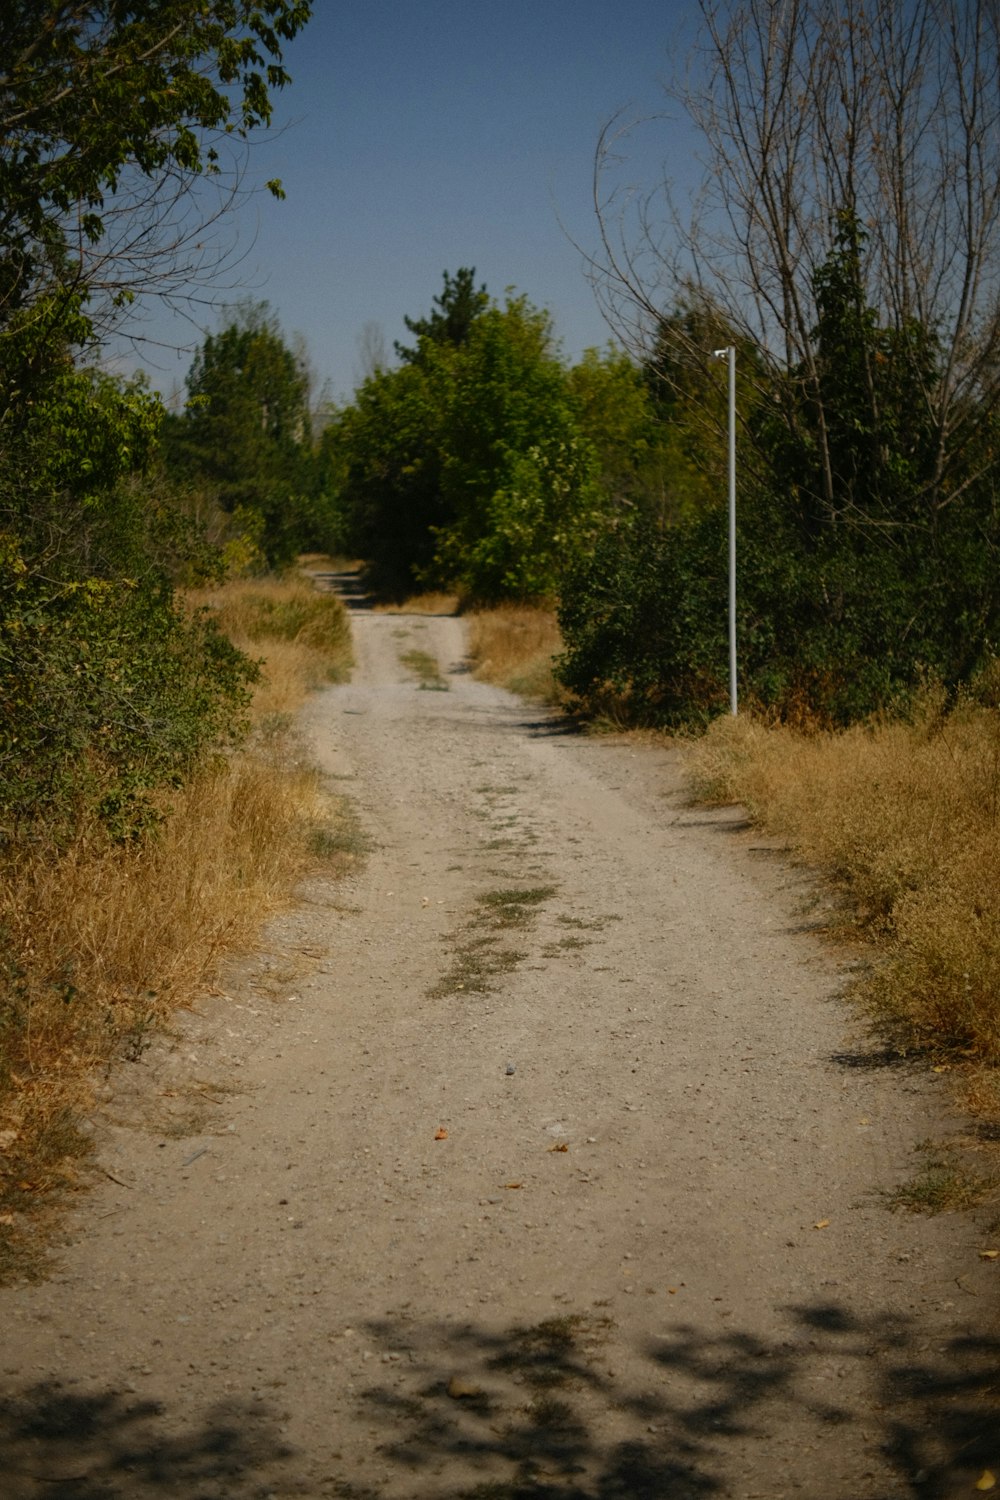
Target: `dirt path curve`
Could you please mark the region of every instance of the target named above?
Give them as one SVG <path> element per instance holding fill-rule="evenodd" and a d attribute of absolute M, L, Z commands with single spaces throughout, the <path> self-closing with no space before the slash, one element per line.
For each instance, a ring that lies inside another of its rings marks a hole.
<path fill-rule="evenodd" d="M 98 1127 L 105 1182 L 79 1209 L 60 1271 L 48 1284 L 0 1293 L 0 1495 L 13 1498 L 350 1496 L 357 1500 L 457 1500 L 461 1497 L 739 1497 L 881 1500 L 891 1496 L 968 1496 L 987 1464 L 1000 1471 L 995 1379 L 997 1266 L 981 1260 L 970 1221 L 892 1216 L 876 1194 L 913 1170 L 913 1143 L 946 1127 L 934 1074 L 869 1065 L 836 998 L 845 976 L 810 932 L 804 885 L 732 814 L 690 808 L 670 751 L 576 736 L 464 672 L 461 622 L 356 613 L 356 679 L 315 699 L 306 727 L 325 768 L 354 799 L 373 848 L 360 874 L 335 888 L 317 880 L 298 909 L 274 925 L 266 952 L 116 1080 Z M 399 658 L 414 650 L 437 658 L 447 691 L 422 688 Z"/>

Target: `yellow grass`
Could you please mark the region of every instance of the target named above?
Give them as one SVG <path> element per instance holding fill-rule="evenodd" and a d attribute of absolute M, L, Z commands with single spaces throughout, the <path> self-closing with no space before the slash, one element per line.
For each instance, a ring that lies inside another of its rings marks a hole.
<path fill-rule="evenodd" d="M 193 602 L 208 603 L 251 653 L 263 660 L 264 675 L 251 712 L 256 727 L 240 752 L 213 760 L 184 790 L 164 798 L 159 834 L 136 846 L 111 845 L 98 829 L 84 830 L 60 859 L 19 850 L 0 869 L 0 1272 L 21 1266 L 35 1206 L 72 1175 L 71 1159 L 82 1143 L 74 1121 L 86 1106 L 97 1069 L 117 1057 L 139 1054 L 146 1032 L 203 988 L 223 955 L 250 946 L 264 918 L 285 902 L 307 868 L 353 847 L 349 814 L 344 802 L 327 793 L 288 728 L 288 719 L 312 685 L 345 672 L 349 643 L 340 605 L 326 598 L 317 612 L 312 589 L 296 580 L 228 585 Z"/>
<path fill-rule="evenodd" d="M 839 733 L 804 734 L 745 718 L 720 720 L 689 752 L 699 789 L 717 799 L 743 802 L 759 822 L 787 839 L 805 860 L 828 873 L 849 899 L 854 922 L 878 947 L 880 960 L 863 986 L 863 996 L 898 1047 L 974 1058 L 992 1067 L 1000 1064 L 1000 718 L 997 708 L 966 703 L 946 717 L 932 693 L 912 723 L 889 722 Z"/>
<path fill-rule="evenodd" d="M 537 607 L 512 604 L 474 611 L 469 614 L 469 648 L 475 677 L 529 697 L 551 702 L 561 701 L 561 690 L 553 675 L 553 658 L 561 652 L 563 645 L 555 612 Z"/>
<path fill-rule="evenodd" d="M 380 603 L 375 606 L 376 612 L 390 614 L 454 615 L 459 612 L 460 602 L 458 595 L 437 591 L 430 591 L 411 596 L 399 603 L 393 602 Z"/>
<path fill-rule="evenodd" d="M 234 644 L 265 665 L 264 684 L 254 699 L 257 716 L 293 711 L 309 692 L 327 682 L 345 679 L 351 664 L 350 632 L 345 610 L 333 595 L 322 593 L 299 574 L 278 578 L 234 580 L 213 589 L 190 591 L 186 598 L 192 608 L 209 608 Z"/>

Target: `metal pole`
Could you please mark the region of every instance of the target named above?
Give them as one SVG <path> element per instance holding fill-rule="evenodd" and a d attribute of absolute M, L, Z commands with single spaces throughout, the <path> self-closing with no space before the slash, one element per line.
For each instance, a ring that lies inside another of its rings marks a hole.
<path fill-rule="evenodd" d="M 730 696 L 731 712 L 735 717 L 738 711 L 736 624 L 736 348 L 729 345 L 728 352 L 729 428 L 729 641 L 730 667 Z"/>
<path fill-rule="evenodd" d="M 736 624 L 736 350 L 734 345 L 723 349 L 713 351 L 716 358 L 726 357 L 728 365 L 728 482 L 729 562 L 729 661 L 730 705 L 732 716 L 738 714 Z"/>

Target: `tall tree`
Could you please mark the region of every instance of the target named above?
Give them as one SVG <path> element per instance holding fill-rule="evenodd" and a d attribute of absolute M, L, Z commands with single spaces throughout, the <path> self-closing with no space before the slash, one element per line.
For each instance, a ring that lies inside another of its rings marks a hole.
<path fill-rule="evenodd" d="M 595 184 L 604 247 L 594 272 L 610 313 L 635 335 L 637 322 L 654 336 L 664 312 L 683 305 L 725 324 L 736 339 L 757 351 L 759 384 L 768 403 L 777 402 L 793 443 L 816 445 L 816 503 L 829 519 L 863 526 L 866 514 L 843 504 L 844 473 L 837 471 L 834 400 L 845 391 L 831 384 L 819 350 L 825 268 L 831 267 L 846 223 L 861 230 L 852 267 L 858 295 L 880 329 L 913 349 L 909 396 L 926 415 L 932 445 L 919 482 L 927 524 L 973 476 L 967 466 L 1000 403 L 1000 12 L 991 0 L 843 0 L 835 6 L 824 0 L 700 0 L 704 34 L 687 85 L 673 91 L 703 139 L 706 171 L 695 213 L 688 215 L 665 183 L 639 202 L 615 181 L 621 142 L 609 128 L 598 149 Z M 875 358 L 886 352 L 866 342 L 855 374 L 866 427 L 874 433 L 883 423 Z M 933 371 L 912 338 L 916 328 L 938 345 Z M 696 363 L 706 352 L 680 337 L 678 351 Z"/>
<path fill-rule="evenodd" d="M 488 308 L 490 301 L 485 284 L 475 288 L 475 268 L 460 268 L 453 278 L 448 271 L 443 272 L 444 288 L 440 295 L 434 298 L 432 311 L 428 318 L 413 319 L 404 316 L 404 322 L 410 333 L 416 336 L 418 342 L 414 348 L 406 348 L 397 341 L 394 346 L 397 355 L 407 363 L 419 362 L 427 345 L 459 348 L 468 342 L 474 323 Z"/>
<path fill-rule="evenodd" d="M 202 618 L 193 618 L 173 600 L 170 534 L 178 520 L 152 497 L 144 471 L 155 448 L 163 405 L 138 383 L 122 383 L 74 368 L 79 352 L 97 341 L 115 310 L 143 291 L 165 293 L 210 274 L 216 259 L 203 210 L 210 199 L 223 207 L 233 191 L 231 148 L 270 118 L 272 93 L 286 84 L 281 48 L 310 16 L 304 0 L 6 0 L 0 8 L 0 828 L 4 839 L 31 824 L 34 837 L 64 836 L 80 817 L 98 817 L 119 836 L 136 834 L 151 814 L 150 793 L 185 776 L 204 749 L 234 729 L 252 667 Z M 200 193 L 204 178 L 212 177 L 218 192 Z"/>
<path fill-rule="evenodd" d="M 594 449 L 581 430 L 580 415 L 566 373 L 553 350 L 549 316 L 519 296 L 481 308 L 476 292 L 471 320 L 448 323 L 449 296 L 460 284 L 471 291 L 472 271 L 447 278 L 437 320 L 407 320 L 420 343 L 397 370 L 379 373 L 360 387 L 355 402 L 323 436 L 328 458 L 338 449 L 348 545 L 368 560 L 375 583 L 386 591 L 405 594 L 418 585 L 450 586 L 479 599 L 553 595 L 564 560 L 591 547 L 605 509 Z M 458 300 L 468 314 L 471 307 L 463 292 Z"/>
<path fill-rule="evenodd" d="M 221 331 L 206 338 L 187 377 L 188 404 L 183 416 L 167 420 L 166 447 L 168 471 L 207 490 L 225 512 L 256 520 L 265 556 L 272 562 L 286 562 L 295 552 L 325 544 L 312 456 L 309 401 L 310 379 L 305 359 L 290 348 L 267 304 L 247 302 L 233 310 Z"/>

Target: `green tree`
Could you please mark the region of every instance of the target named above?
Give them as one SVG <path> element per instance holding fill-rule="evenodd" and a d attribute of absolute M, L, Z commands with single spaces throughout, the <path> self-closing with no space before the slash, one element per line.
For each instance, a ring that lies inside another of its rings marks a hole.
<path fill-rule="evenodd" d="M 447 363 L 438 363 L 432 372 L 421 363 L 376 373 L 360 386 L 353 401 L 323 432 L 319 460 L 326 471 L 340 476 L 333 503 L 339 519 L 339 535 L 346 550 L 365 559 L 371 584 L 377 592 L 396 598 L 406 597 L 432 565 L 435 549 L 435 528 L 444 525 L 450 517 L 441 491 L 442 431 L 447 404 Z"/>
<path fill-rule="evenodd" d="M 697 424 L 685 420 L 681 403 L 666 401 L 662 381 L 651 377 L 651 365 L 638 365 L 626 351 L 611 345 L 604 350 L 586 350 L 580 362 L 569 370 L 569 382 L 582 432 L 597 452 L 599 467 L 598 482 L 617 513 L 637 513 L 654 517 L 662 528 L 671 525 L 699 508 L 716 501 L 720 493 L 720 477 L 710 459 L 715 458 L 714 444 L 706 444 Z"/>
<path fill-rule="evenodd" d="M 703 26 L 696 63 L 678 96 L 703 138 L 706 177 L 690 218 L 665 183 L 662 198 L 613 189 L 622 136 L 606 134 L 598 151 L 606 303 L 630 329 L 643 326 L 643 353 L 664 386 L 672 425 L 697 412 L 711 464 L 720 465 L 724 451 L 719 386 L 703 379 L 712 345 L 736 344 L 741 375 L 739 523 L 744 692 L 791 713 L 810 709 L 838 722 L 899 700 L 926 669 L 954 687 L 990 658 L 1000 634 L 995 436 L 1000 405 L 1000 24 L 991 0 L 916 0 L 902 8 L 876 0 L 806 0 L 792 5 L 698 0 Z M 683 556 L 699 551 L 700 521 L 671 537 L 663 584 L 675 612 L 688 619 L 687 648 L 711 628 L 695 606 Z M 663 678 L 683 671 L 683 659 L 665 651 Z M 586 581 L 582 581 L 571 629 L 581 628 Z"/>
<path fill-rule="evenodd" d="M 11 0 L 0 9 L 0 841 L 63 836 L 82 818 L 97 816 L 120 837 L 138 831 L 150 815 L 154 790 L 185 776 L 206 748 L 235 730 L 252 668 L 205 619 L 191 619 L 175 602 L 170 579 L 177 564 L 178 517 L 145 483 L 164 412 L 146 389 L 76 368 L 76 356 L 95 342 L 107 315 L 144 290 L 168 292 L 212 271 L 199 249 L 204 231 L 196 185 L 208 173 L 225 182 L 227 144 L 241 141 L 270 117 L 272 92 L 286 83 L 280 50 L 308 18 L 310 6 L 293 0 L 149 0 L 132 6 L 83 0 Z"/>
<path fill-rule="evenodd" d="M 935 461 L 933 418 L 919 391 L 934 388 L 941 352 L 919 324 L 885 328 L 865 298 L 859 267 L 864 237 L 848 216 L 832 251 L 814 275 L 818 315 L 812 356 L 824 397 L 820 408 L 793 370 L 781 407 L 749 407 L 757 449 L 769 462 L 742 475 L 737 513 L 739 659 L 742 697 L 792 717 L 807 715 L 838 725 L 901 702 L 929 670 L 952 689 L 985 665 L 1000 634 L 1000 517 L 989 430 L 953 469 L 950 504 L 926 510 L 926 486 Z M 606 706 L 608 699 L 640 720 L 676 724 L 698 720 L 725 708 L 725 508 L 718 506 L 694 513 L 666 531 L 624 524 L 603 539 L 596 569 L 576 570 L 564 587 L 561 617 L 567 646 L 562 678 L 590 707 Z M 826 503 L 825 469 L 835 477 L 836 509 Z"/>
<path fill-rule="evenodd" d="M 163 408 L 140 383 L 124 383 L 68 365 L 39 392 L 31 413 L 20 425 L 18 444 L 0 470 L 0 848 L 20 837 L 60 839 L 95 814 L 117 837 L 137 833 L 150 818 L 154 789 L 183 779 L 206 748 L 235 732 L 253 667 L 220 636 L 208 618 L 188 616 L 175 602 L 167 564 L 174 519 L 136 481 L 152 459 Z"/>
<path fill-rule="evenodd" d="M 245 525 L 249 518 L 258 518 L 257 530 L 266 558 L 273 563 L 286 562 L 298 551 L 327 546 L 331 521 L 320 493 L 311 442 L 309 375 L 303 359 L 290 349 L 266 303 L 245 303 L 233 311 L 220 333 L 207 336 L 187 376 L 188 404 L 183 416 L 169 419 L 166 429 L 166 470 L 177 479 L 198 486 L 213 496 L 223 511 Z"/>
<path fill-rule="evenodd" d="M 475 289 L 475 268 L 460 268 L 453 278 L 446 270 L 443 274 L 444 288 L 440 295 L 434 298 L 431 314 L 427 318 L 413 319 L 404 316 L 405 327 L 419 340 L 415 348 L 408 348 L 396 342 L 394 346 L 397 355 L 407 363 L 419 363 L 429 345 L 459 348 L 468 342 L 474 324 L 491 303 L 485 284 Z"/>
<path fill-rule="evenodd" d="M 553 349 L 549 317 L 522 297 L 509 297 L 504 306 L 479 307 L 458 342 L 443 334 L 446 319 L 407 322 L 421 337 L 417 348 L 398 370 L 379 373 L 361 387 L 354 402 L 323 441 L 341 450 L 342 489 L 340 499 L 350 546 L 368 560 L 376 586 L 400 594 L 418 585 L 449 586 L 480 599 L 553 595 L 566 557 L 591 547 L 606 507 L 597 478 L 597 458 L 580 429 L 578 413 L 565 371 Z M 472 288 L 472 271 L 447 279 L 442 309 L 455 287 Z"/>
<path fill-rule="evenodd" d="M 436 551 L 429 577 L 453 584 L 476 598 L 551 597 L 557 592 L 560 574 L 570 556 L 586 553 L 595 541 L 607 503 L 597 482 L 597 461 L 593 448 L 581 432 L 566 372 L 553 350 L 550 318 L 523 297 L 509 297 L 504 307 L 493 306 L 476 320 L 467 343 L 452 362 L 440 485 L 450 519 L 436 529 Z"/>

